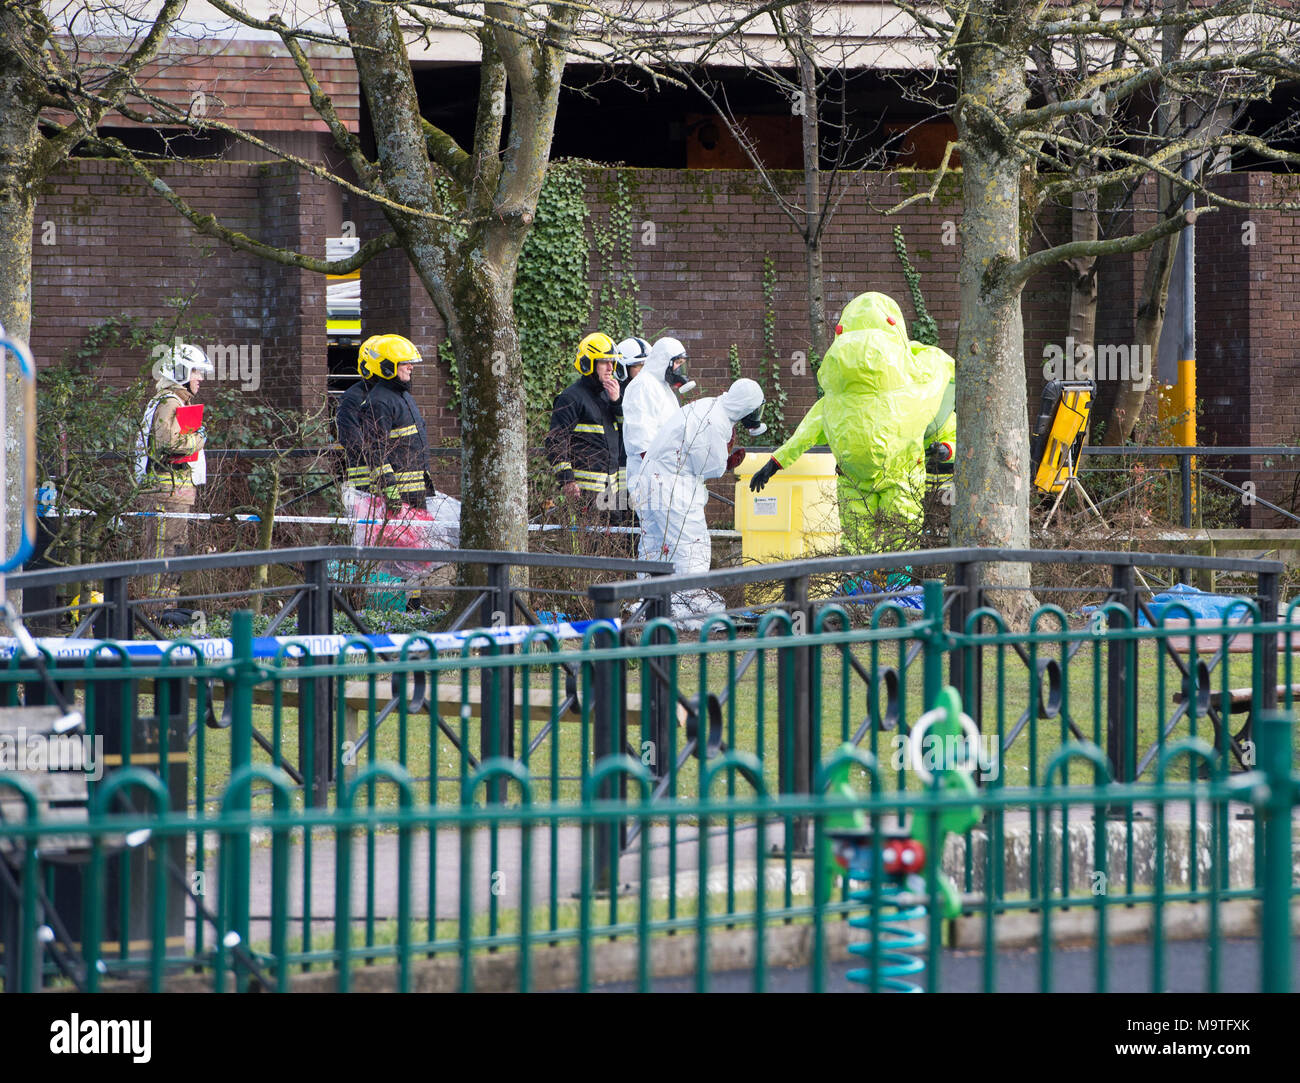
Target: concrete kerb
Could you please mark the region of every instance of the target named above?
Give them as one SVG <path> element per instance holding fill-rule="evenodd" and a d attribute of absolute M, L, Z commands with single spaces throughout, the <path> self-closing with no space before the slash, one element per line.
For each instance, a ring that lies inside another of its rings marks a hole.
<path fill-rule="evenodd" d="M 577 986 L 580 960 L 577 945 L 539 946 L 529 954 L 532 991 L 570 990 Z M 631 983 L 638 979 L 638 944 L 631 939 L 612 942 L 597 939 L 590 947 L 590 966 L 593 984 Z M 808 967 L 812 956 L 814 930 L 812 925 L 770 925 L 764 936 L 766 964 L 771 969 Z M 698 970 L 698 943 L 693 933 L 655 937 L 650 944 L 648 970 L 654 978 L 690 977 Z M 754 969 L 755 939 L 752 928 L 711 931 L 708 962 L 712 973 L 741 972 Z M 473 959 L 473 990 L 483 992 L 513 992 L 519 988 L 519 953 L 480 954 Z M 409 986 L 413 992 L 455 992 L 461 989 L 461 962 L 456 955 L 412 961 Z M 1096 943 L 1096 911 L 1055 912 L 1051 917 L 1051 940 L 1054 947 L 1090 946 Z M 1162 913 L 1162 929 L 1166 940 L 1199 939 L 1207 934 L 1210 916 L 1205 905 L 1171 904 Z M 995 922 L 995 942 L 999 949 L 1031 948 L 1041 943 L 1042 914 L 1001 915 Z M 1150 937 L 1155 910 L 1149 906 L 1112 910 L 1107 917 L 1107 943 L 1143 941 Z M 1226 937 L 1254 937 L 1259 935 L 1258 903 L 1236 899 L 1219 907 L 1219 935 Z M 349 988 L 357 992 L 396 992 L 397 969 L 394 964 L 352 967 Z M 822 926 L 826 960 L 839 963 L 852 958 L 848 947 L 863 935 L 838 918 Z M 984 918 L 974 916 L 947 923 L 945 941 L 956 950 L 983 950 Z M 338 992 L 336 971 L 292 974 L 291 992 Z M 212 988 L 212 976 L 184 975 L 166 981 L 166 992 L 206 992 Z M 145 982 L 109 982 L 103 990 L 114 992 L 145 991 Z M 1300 934 L 1300 904 L 1292 906 L 1292 929 Z"/>
<path fill-rule="evenodd" d="M 1105 821 L 1108 883 L 1095 881 L 1092 819 L 1079 816 L 1069 823 L 1071 889 L 1077 894 L 1093 893 L 1097 904 L 1057 910 L 1050 915 L 1049 941 L 1056 947 L 1095 945 L 1103 888 L 1124 889 L 1125 851 L 1131 845 L 1134 889 L 1151 889 L 1156 865 L 1155 820 Z M 1165 821 L 1165 889 L 1172 892 L 1189 887 L 1194 854 L 1198 885 L 1205 886 L 1211 864 L 1212 827 L 1208 815 L 1199 815 L 1194 846 L 1189 820 Z M 538 990 L 572 988 L 577 982 L 578 950 L 574 945 L 544 946 L 544 934 L 535 934 L 531 980 Z M 695 973 L 697 949 L 693 932 L 653 937 L 649 952 L 651 973 L 656 977 L 684 977 Z M 592 944 L 592 980 L 601 983 L 636 981 L 637 945 L 632 939 L 618 941 L 599 940 Z M 1029 891 L 1030 827 L 1027 820 L 1004 825 L 1005 896 L 1025 896 Z M 754 930 L 745 928 L 711 930 L 709 966 L 715 972 L 751 969 L 754 961 Z M 765 930 L 769 966 L 807 966 L 811 950 L 811 925 L 775 925 Z M 1013 912 L 995 916 L 992 940 L 998 949 L 1036 948 L 1042 941 L 1044 917 L 1041 912 Z M 1141 901 L 1135 904 L 1106 906 L 1107 942 L 1141 941 L 1151 937 L 1155 908 Z M 1233 820 L 1228 823 L 1229 888 L 1249 887 L 1253 882 L 1254 822 Z M 1209 908 L 1202 904 L 1174 903 L 1162 907 L 1162 934 L 1170 940 L 1202 938 L 1210 930 Z M 506 992 L 518 986 L 518 954 L 494 953 L 474 958 L 475 989 Z M 423 991 L 453 991 L 462 980 L 457 956 L 412 962 L 412 986 Z M 746 895 L 757 889 L 758 867 L 753 858 L 737 861 L 729 885 L 727 865 L 716 862 L 706 878 L 706 891 L 711 898 L 732 889 Z M 1241 937 L 1259 935 L 1258 903 L 1233 899 L 1219 906 L 1219 935 Z M 977 914 L 945 923 L 945 944 L 956 950 L 983 950 L 988 919 Z M 384 965 L 353 968 L 353 989 L 373 991 L 395 988 L 395 967 Z M 849 959 L 850 931 L 845 921 L 834 916 L 823 926 L 828 960 Z M 803 856 L 791 860 L 790 890 L 795 902 L 807 903 L 812 889 L 813 861 Z M 983 893 L 989 833 L 983 828 L 972 833 L 972 894 Z M 950 837 L 944 851 L 942 869 L 959 884 L 965 884 L 965 839 Z M 294 975 L 294 989 L 333 991 L 337 976 L 325 972 Z M 765 861 L 764 880 L 768 892 L 785 890 L 785 860 L 774 854 Z M 699 890 L 698 868 L 679 872 L 674 890 L 679 901 L 696 899 Z M 1059 891 L 1062 827 L 1058 816 L 1051 825 L 1052 887 Z M 650 878 L 647 893 L 652 900 L 666 899 L 674 886 L 666 875 Z M 211 978 L 187 976 L 167 983 L 176 990 L 210 988 Z M 634 900 L 638 887 L 627 882 L 619 893 Z M 1042 862 L 1045 833 L 1040 820 L 1038 860 Z M 1293 909 L 1293 924 L 1300 934 L 1300 905 Z M 397 877 L 379 874 L 378 883 L 394 883 Z"/>

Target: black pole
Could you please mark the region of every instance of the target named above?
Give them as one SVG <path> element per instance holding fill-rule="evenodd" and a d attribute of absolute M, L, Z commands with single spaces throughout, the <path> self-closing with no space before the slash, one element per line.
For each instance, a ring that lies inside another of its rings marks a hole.
<path fill-rule="evenodd" d="M 651 697 L 650 710 L 653 759 L 653 775 L 657 781 L 668 776 L 674 767 L 670 760 L 669 751 L 672 747 L 671 730 L 676 718 L 676 705 L 670 698 L 670 688 L 652 671 L 648 685 Z M 648 621 L 653 621 L 668 616 L 668 595 L 659 594 L 651 598 L 648 610 Z M 662 661 L 676 669 L 677 657 L 671 652 L 663 657 Z M 659 628 L 655 633 L 666 643 L 671 639 L 667 628 Z M 642 661 L 646 673 L 650 671 L 649 659 Z M 657 641 L 652 637 L 651 643 Z"/>
<path fill-rule="evenodd" d="M 778 651 L 778 686 L 783 689 L 790 683 L 792 695 L 788 704 L 784 695 L 778 695 L 779 711 L 778 741 L 781 784 L 783 791 L 801 794 L 811 793 L 816 749 L 812 748 L 810 700 L 810 649 L 799 642 L 807 635 L 811 617 L 807 576 L 785 580 L 784 599 L 794 625 L 794 647 Z M 812 820 L 806 816 L 794 820 L 793 838 L 785 840 L 787 848 L 798 853 L 810 851 Z"/>
<path fill-rule="evenodd" d="M 1255 637 L 1255 642 L 1263 648 L 1262 664 L 1263 698 L 1263 710 L 1275 713 L 1278 705 L 1278 662 L 1277 633 L 1269 632 L 1261 643 L 1259 635 Z M 1280 582 L 1278 573 L 1261 572 L 1258 579 L 1261 607 L 1261 617 L 1264 623 L 1277 623 L 1280 604 Z M 1289 630 L 1286 634 L 1288 638 L 1287 650 L 1290 651 Z"/>
<path fill-rule="evenodd" d="M 513 668 L 484 667 L 480 671 L 481 715 L 480 742 L 480 762 L 495 756 L 514 758 L 513 739 Z M 508 625 L 513 608 L 509 565 L 497 564 L 487 568 L 488 587 L 480 606 L 480 626 L 488 628 Z M 489 803 L 502 803 L 506 796 L 506 780 L 498 776 L 488 781 L 486 797 Z M 498 648 L 503 655 L 514 655 L 514 647 L 502 645 Z M 494 710 L 492 692 L 495 687 L 497 693 Z"/>
<path fill-rule="evenodd" d="M 1107 637 L 1107 756 L 1110 761 L 1113 777 L 1117 782 L 1130 781 L 1129 775 L 1133 766 L 1127 757 L 1127 738 L 1134 715 L 1127 691 L 1135 685 L 1136 675 L 1131 672 L 1131 658 L 1135 644 L 1133 640 Z M 1112 573 L 1113 599 L 1121 604 L 1130 612 L 1133 625 L 1137 622 L 1136 576 L 1132 564 L 1113 565 Z"/>
<path fill-rule="evenodd" d="M 592 662 L 593 672 L 592 688 L 593 764 L 598 764 L 615 753 L 615 720 L 613 706 L 614 663 L 609 661 Z M 607 820 L 596 824 L 593 832 L 595 877 L 594 886 L 597 891 L 616 890 L 617 871 L 611 860 L 612 824 Z M 595 608 L 595 620 L 617 620 L 619 604 L 614 601 L 597 601 Z M 597 633 L 591 637 L 591 647 L 614 646 L 618 643 L 617 635 Z M 622 781 L 620 792 L 625 788 L 625 776 L 620 772 L 619 777 Z M 592 798 L 599 800 L 602 794 L 595 793 Z"/>
<path fill-rule="evenodd" d="M 102 623 L 97 619 L 95 623 L 96 632 L 103 638 L 119 641 L 127 641 L 133 638 L 133 616 L 129 603 L 129 579 L 125 576 L 105 579 L 104 586 L 104 598 L 106 609 L 100 612 L 107 619 Z"/>
<path fill-rule="evenodd" d="M 303 728 L 299 741 L 299 768 L 304 780 L 309 780 L 305 801 L 312 807 L 324 807 L 327 803 L 333 765 L 333 678 L 311 677 L 300 679 L 300 724 Z M 323 560 L 304 561 L 304 579 L 309 591 L 299 606 L 299 628 L 304 636 L 333 635 L 332 589 L 329 583 L 327 562 Z M 310 718 L 301 714 L 301 696 L 308 686 L 311 690 L 312 702 Z M 307 752 L 307 742 L 302 739 L 309 726 L 314 739 L 309 763 Z M 315 657 L 309 655 L 300 662 L 301 666 L 310 667 L 317 664 Z M 328 663 L 332 659 L 324 658 L 321 663 Z"/>

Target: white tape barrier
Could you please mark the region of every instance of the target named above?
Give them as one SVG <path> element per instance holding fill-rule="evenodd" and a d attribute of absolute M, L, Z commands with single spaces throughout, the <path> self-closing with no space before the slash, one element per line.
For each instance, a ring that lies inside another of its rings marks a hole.
<path fill-rule="evenodd" d="M 546 650 L 546 638 L 535 633 L 550 632 L 561 640 L 580 639 L 595 625 L 619 627 L 620 621 L 584 621 L 474 629 L 426 634 L 283 636 L 253 637 L 253 656 L 258 658 L 295 657 L 306 654 L 316 657 L 335 658 L 344 648 L 351 655 L 368 653 L 367 646 L 378 654 L 399 653 L 405 644 L 413 642 L 412 650 L 420 653 L 430 640 L 438 652 L 460 651 L 471 638 L 475 639 L 473 648 L 487 648 L 490 640 L 502 646 L 522 644 L 530 635 L 534 635 L 535 650 Z M 105 658 L 114 657 L 119 646 L 131 658 L 160 659 L 169 649 L 173 659 L 189 659 L 196 651 L 206 660 L 230 659 L 233 655 L 232 641 L 226 638 L 162 641 L 139 640 L 118 642 L 60 637 L 44 637 L 35 640 L 36 646 L 45 650 L 55 659 L 85 658 L 102 650 Z M 12 657 L 18 649 L 18 641 L 11 637 L 0 637 L 0 658 Z M 596 642 L 601 647 L 614 645 L 606 635 Z"/>
<path fill-rule="evenodd" d="M 197 520 L 233 520 L 241 522 L 261 522 L 260 516 L 251 514 L 229 515 L 216 513 L 123 512 L 122 516 L 175 518 Z M 384 525 L 384 520 L 362 519 L 355 520 L 345 517 L 276 516 L 276 523 L 291 523 L 342 526 L 365 525 Z M 635 534 L 641 534 L 640 527 L 600 527 L 590 526 L 579 528 L 565 526 L 561 524 L 529 524 L 529 531 L 585 530 L 589 532 Z M 714 537 L 726 538 L 739 537 L 741 532 L 729 529 L 717 529 L 711 528 L 708 533 Z M 73 516 L 94 514 L 80 509 L 70 509 L 62 514 Z"/>
<path fill-rule="evenodd" d="M 121 517 L 149 517 L 209 521 L 213 520 L 261 523 L 260 516 L 253 514 L 191 513 L 131 511 L 119 513 Z M 355 526 L 384 525 L 395 520 L 355 519 L 346 517 L 290 516 L 276 515 L 275 523 L 341 526 Z M 560 524 L 529 524 L 529 531 L 546 531 L 583 529 L 590 532 L 609 533 L 640 533 L 640 529 L 635 527 L 589 527 L 579 528 L 567 527 Z M 84 509 L 68 509 L 60 513 L 67 516 L 79 516 L 95 514 Z"/>

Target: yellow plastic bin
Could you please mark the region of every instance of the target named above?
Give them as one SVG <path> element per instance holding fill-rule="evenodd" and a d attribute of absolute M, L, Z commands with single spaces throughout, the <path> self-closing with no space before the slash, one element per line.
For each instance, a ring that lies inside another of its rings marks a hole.
<path fill-rule="evenodd" d="M 743 562 L 770 562 L 837 553 L 840 544 L 841 530 L 839 520 L 834 456 L 828 452 L 808 452 L 785 469 L 775 473 L 761 493 L 749 492 L 749 480 L 771 457 L 769 453 L 748 453 L 736 472 L 739 479 L 735 491 L 735 525 L 741 536 Z"/>

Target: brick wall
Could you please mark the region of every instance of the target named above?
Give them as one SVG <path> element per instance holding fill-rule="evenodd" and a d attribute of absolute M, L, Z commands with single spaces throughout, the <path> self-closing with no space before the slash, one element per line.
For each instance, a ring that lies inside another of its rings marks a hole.
<path fill-rule="evenodd" d="M 274 363 L 264 367 L 263 392 L 270 399 L 293 409 L 313 409 L 325 398 L 327 373 L 326 280 L 322 275 L 295 267 L 267 262 L 261 267 L 261 318 L 264 351 Z M 327 205 L 331 187 L 323 180 L 283 166 L 263 166 L 259 180 L 262 212 L 261 238 L 275 246 L 324 259 Z"/>
<path fill-rule="evenodd" d="M 78 348 L 86 332 L 111 317 L 128 317 L 147 327 L 160 317 L 175 327 L 179 312 L 184 336 L 205 347 L 259 347 L 261 388 L 270 399 L 297 407 L 318 402 L 325 388 L 325 294 L 323 277 L 266 262 L 199 235 L 116 162 L 77 159 L 68 164 L 42 191 L 35 214 L 32 342 L 41 366 L 60 362 Z M 323 252 L 323 243 L 313 241 L 323 230 L 326 185 L 285 165 L 238 163 L 161 163 L 157 172 L 198 210 L 219 210 L 223 224 L 270 243 Z M 94 362 L 105 381 L 124 386 L 149 370 L 152 360 L 143 351 L 107 349 Z"/>
<path fill-rule="evenodd" d="M 1203 443 L 1267 446 L 1300 444 L 1300 365 L 1295 344 L 1300 340 L 1300 318 L 1296 306 L 1300 247 L 1296 239 L 1295 216 L 1279 210 L 1246 211 L 1226 208 L 1199 219 L 1196 259 L 1197 288 L 1198 396 L 1203 405 L 1197 438 Z M 1240 486 L 1245 479 L 1255 482 L 1258 496 L 1285 507 L 1291 504 L 1297 461 L 1256 459 L 1233 461 L 1241 471 L 1228 474 L 1227 479 Z M 1297 204 L 1297 190 L 1286 176 L 1269 174 L 1223 176 L 1216 181 L 1217 192 L 1239 201 Z M 1296 525 L 1257 503 L 1243 512 L 1243 524 L 1267 527 Z"/>
<path fill-rule="evenodd" d="M 42 364 L 60 359 L 94 323 L 125 312 L 147 322 L 169 311 L 164 299 L 197 290 L 192 311 L 205 317 L 200 342 L 260 342 L 267 390 L 282 401 L 317 402 L 325 384 L 324 284 L 320 276 L 267 264 L 195 234 L 113 162 L 77 159 L 47 187 L 36 215 L 33 340 Z M 743 374 L 755 377 L 764 349 L 764 259 L 773 263 L 774 355 L 782 360 L 787 422 L 792 428 L 816 396 L 814 376 L 791 369 L 796 351 L 808 351 L 803 247 L 792 226 L 745 171 L 626 170 L 634 223 L 633 263 L 648 336 L 670 333 L 686 342 L 702 391 L 715 394 L 729 383 L 728 347 L 737 345 Z M 1294 408 L 1300 369 L 1291 358 L 1300 331 L 1294 298 L 1300 254 L 1287 214 L 1258 212 L 1254 245 L 1242 244 L 1242 213 L 1218 212 L 1198 221 L 1198 340 L 1202 443 L 1277 443 L 1300 435 Z M 825 236 L 824 257 L 829 323 L 852 295 L 874 288 L 897 296 L 910 321 L 914 314 L 891 238 L 894 224 L 901 225 L 944 348 L 954 351 L 959 307 L 957 276 L 960 244 L 944 244 L 961 215 L 959 190 L 945 185 L 934 203 L 918 202 L 893 217 L 880 214 L 928 183 L 928 174 L 903 173 L 855 178 Z M 322 183 L 278 165 L 191 162 L 160 167 L 170 183 L 202 209 L 218 210 L 229 225 L 270 241 L 320 253 L 333 193 Z M 445 409 L 449 390 L 435 351 L 444 338 L 442 323 L 404 254 L 390 251 L 362 270 L 363 333 L 398 332 L 412 338 L 429 359 L 415 387 L 435 444 L 455 447 L 459 421 Z M 1024 294 L 1026 368 L 1030 410 L 1037 409 L 1044 344 L 1064 342 L 1069 281 L 1059 269 L 1032 280 Z M 1146 256 L 1105 260 L 1097 340 L 1129 343 Z M 1230 196 L 1296 200 L 1281 176 L 1233 175 L 1216 181 Z M 606 223 L 614 170 L 588 173 L 590 228 Z M 126 381 L 148 361 L 117 352 L 101 360 L 106 380 Z M 386 228 L 381 215 L 368 207 L 355 215 L 363 239 Z M 439 487 L 460 491 L 456 464 L 449 460 L 437 470 Z M 593 303 L 608 275 L 592 245 Z M 1053 239 L 1065 236 L 1066 221 L 1060 214 L 1043 226 Z M 641 243 L 643 221 L 654 223 L 654 245 Z M 54 222 L 55 244 L 41 244 L 45 221 Z M 1132 228 L 1150 225 L 1150 214 L 1137 214 Z"/>
<path fill-rule="evenodd" d="M 782 385 L 789 397 L 786 418 L 792 428 L 818 395 L 811 366 L 797 376 L 793 370 L 797 352 L 809 353 L 804 249 L 790 222 L 756 184 L 752 174 L 741 171 L 622 170 L 629 179 L 634 232 L 632 259 L 647 336 L 674 335 L 689 348 L 692 374 L 707 394 L 717 393 L 729 383 L 728 350 L 737 345 L 743 375 L 756 377 L 764 354 L 764 317 L 769 304 L 762 291 L 766 258 L 774 269 L 770 306 L 775 315 L 774 356 L 782 360 Z M 960 206 L 950 189 L 935 205 L 917 204 L 887 219 L 874 208 L 893 205 L 916 189 L 907 177 L 874 175 L 848 191 L 824 239 L 823 253 L 829 332 L 842 305 L 861 291 L 878 290 L 897 296 L 910 320 L 913 311 L 891 234 L 895 224 L 902 226 L 913 264 L 922 275 L 922 290 L 946 348 L 954 349 L 960 305 L 956 277 L 960 247 L 944 243 L 946 224 L 960 221 Z M 423 348 L 442 338 L 442 321 L 404 259 L 390 253 L 363 270 L 364 333 L 421 331 L 435 337 L 415 340 Z M 1041 357 L 1043 345 L 1062 336 L 1064 276 L 1054 272 L 1035 280 L 1025 294 L 1027 357 Z M 590 230 L 607 225 L 614 170 L 592 170 L 588 175 Z M 603 267 L 592 243 L 591 279 L 594 302 L 611 269 Z M 643 223 L 653 223 L 654 245 L 641 243 Z M 456 428 L 430 419 L 445 439 L 455 438 Z M 421 404 L 445 402 L 445 395 L 426 392 Z M 598 307 L 593 310 L 592 329 L 600 323 Z"/>

